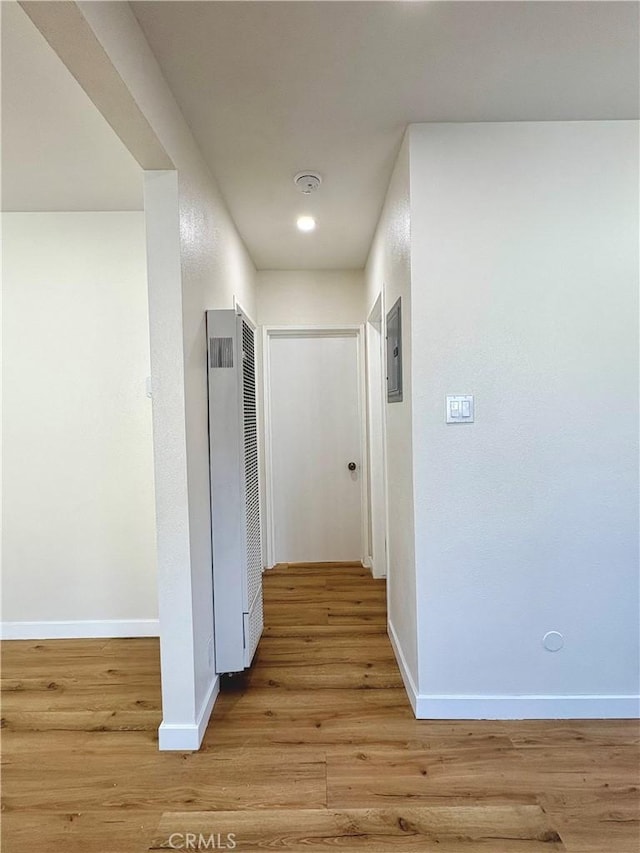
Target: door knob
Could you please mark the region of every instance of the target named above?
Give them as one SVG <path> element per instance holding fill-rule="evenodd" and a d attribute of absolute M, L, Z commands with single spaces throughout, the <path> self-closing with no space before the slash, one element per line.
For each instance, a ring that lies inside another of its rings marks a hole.
<path fill-rule="evenodd" d="M 349 471 L 355 471 L 357 466 L 355 462 L 350 462 L 349 461 L 348 466 Z"/>

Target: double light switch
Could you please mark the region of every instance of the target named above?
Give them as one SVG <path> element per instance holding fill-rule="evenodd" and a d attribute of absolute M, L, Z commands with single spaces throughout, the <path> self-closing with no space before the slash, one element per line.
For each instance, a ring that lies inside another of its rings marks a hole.
<path fill-rule="evenodd" d="M 446 423 L 473 423 L 474 419 L 474 400 L 473 395 L 448 395 L 446 398 Z"/>

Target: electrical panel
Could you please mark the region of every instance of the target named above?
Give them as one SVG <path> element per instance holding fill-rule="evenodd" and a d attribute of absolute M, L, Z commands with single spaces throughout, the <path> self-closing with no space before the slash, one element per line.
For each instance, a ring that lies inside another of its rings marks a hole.
<path fill-rule="evenodd" d="M 389 403 L 399 402 L 403 401 L 402 366 L 402 333 L 401 310 L 401 298 L 398 299 L 387 314 L 386 321 L 386 356 L 387 399 Z"/>

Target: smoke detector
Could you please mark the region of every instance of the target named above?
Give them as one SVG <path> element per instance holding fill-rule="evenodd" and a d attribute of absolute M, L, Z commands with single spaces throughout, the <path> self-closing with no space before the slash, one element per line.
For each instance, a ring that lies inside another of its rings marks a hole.
<path fill-rule="evenodd" d="M 295 175 L 294 179 L 294 183 L 300 192 L 306 195 L 313 193 L 320 187 L 322 180 L 321 176 L 317 173 L 310 171 L 304 171 Z"/>

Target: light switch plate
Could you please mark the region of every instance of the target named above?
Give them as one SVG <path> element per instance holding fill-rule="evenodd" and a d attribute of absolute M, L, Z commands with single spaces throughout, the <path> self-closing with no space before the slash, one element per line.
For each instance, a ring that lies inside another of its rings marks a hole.
<path fill-rule="evenodd" d="M 474 399 L 473 395 L 446 395 L 446 423 L 474 423 Z"/>

